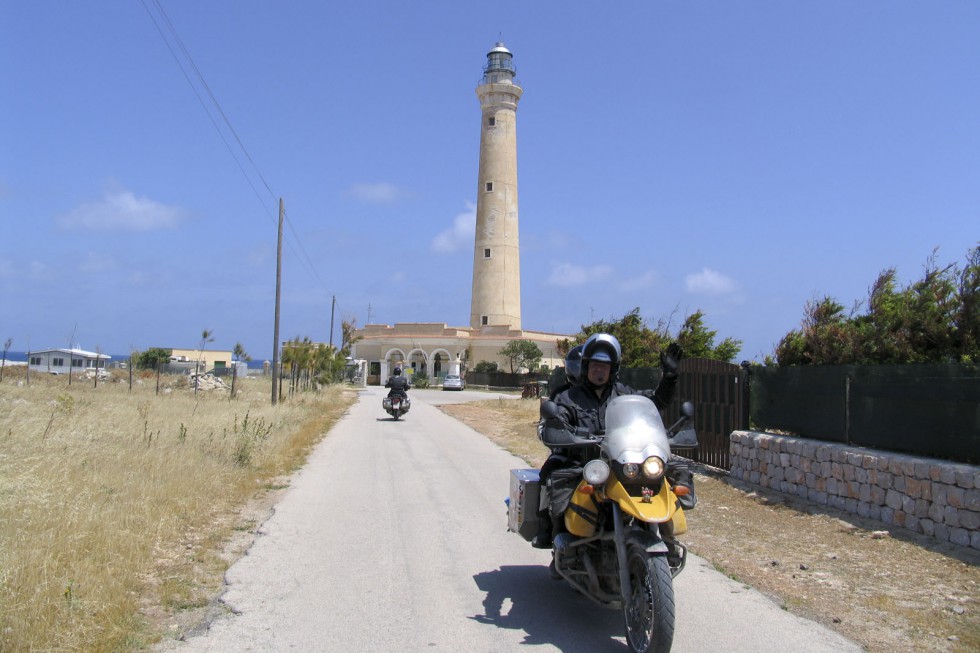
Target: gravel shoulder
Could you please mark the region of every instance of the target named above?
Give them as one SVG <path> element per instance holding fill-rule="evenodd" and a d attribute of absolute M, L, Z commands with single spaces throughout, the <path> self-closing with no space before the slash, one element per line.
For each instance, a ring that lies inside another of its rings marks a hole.
<path fill-rule="evenodd" d="M 689 531 L 683 539 L 693 552 L 711 562 L 719 571 L 766 594 L 784 609 L 823 624 L 861 644 L 869 651 L 919 650 L 961 652 L 980 650 L 980 553 L 949 544 L 943 545 L 901 528 L 888 529 L 883 524 L 776 493 L 752 489 L 717 469 L 699 468 L 695 476 L 699 505 L 688 516 Z M 526 460 L 530 466 L 540 466 L 548 452 L 536 439 L 537 401 L 507 401 L 444 405 L 439 408 Z"/>

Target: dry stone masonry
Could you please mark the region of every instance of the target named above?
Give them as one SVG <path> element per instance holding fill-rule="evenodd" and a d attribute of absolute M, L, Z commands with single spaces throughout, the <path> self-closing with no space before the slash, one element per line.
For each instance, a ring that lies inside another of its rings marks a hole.
<path fill-rule="evenodd" d="M 747 431 L 734 431 L 730 437 L 731 475 L 746 482 L 927 535 L 940 541 L 980 549 L 980 467 L 894 453 L 780 435 Z"/>

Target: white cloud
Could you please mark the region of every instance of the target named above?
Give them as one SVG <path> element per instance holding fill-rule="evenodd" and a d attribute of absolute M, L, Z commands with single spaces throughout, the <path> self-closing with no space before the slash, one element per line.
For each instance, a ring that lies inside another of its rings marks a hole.
<path fill-rule="evenodd" d="M 90 251 L 78 265 L 79 272 L 97 272 L 113 270 L 117 268 L 117 264 L 114 258 L 99 253 Z"/>
<path fill-rule="evenodd" d="M 31 280 L 40 281 L 48 281 L 53 280 L 56 276 L 54 270 L 46 263 L 39 261 L 32 261 L 28 266 L 28 276 Z"/>
<path fill-rule="evenodd" d="M 126 277 L 126 281 L 130 286 L 140 287 L 146 285 L 149 280 L 149 276 L 146 272 L 138 270 L 131 270 Z"/>
<path fill-rule="evenodd" d="M 659 278 L 657 272 L 650 270 L 636 277 L 623 281 L 620 285 L 620 290 L 624 292 L 630 292 L 637 291 L 649 288 L 655 285 Z"/>
<path fill-rule="evenodd" d="M 272 246 L 267 244 L 253 246 L 245 255 L 245 259 L 248 265 L 255 267 L 261 267 L 270 261 L 274 261 L 276 254 Z"/>
<path fill-rule="evenodd" d="M 688 292 L 701 294 L 714 295 L 719 295 L 733 293 L 739 289 L 737 282 L 719 272 L 704 267 L 699 273 L 688 275 L 685 280 L 685 285 Z"/>
<path fill-rule="evenodd" d="M 114 190 L 106 193 L 102 200 L 94 203 L 84 203 L 67 214 L 57 217 L 56 222 L 64 229 L 79 229 L 105 231 L 130 231 L 143 232 L 176 227 L 184 218 L 183 211 L 175 207 L 167 206 L 144 197 L 136 197 L 132 192 L 124 190 Z"/>
<path fill-rule="evenodd" d="M 546 282 L 547 284 L 562 287 L 573 287 L 608 279 L 612 274 L 613 268 L 607 265 L 585 266 L 580 266 L 567 263 L 552 264 L 552 271 Z"/>
<path fill-rule="evenodd" d="M 345 195 L 352 197 L 359 201 L 371 204 L 385 204 L 394 202 L 400 197 L 402 193 L 395 185 L 385 182 L 379 182 L 375 183 L 368 183 L 356 184 L 346 191 Z"/>
<path fill-rule="evenodd" d="M 430 246 L 432 251 L 442 253 L 450 253 L 473 246 L 475 232 L 476 206 L 468 202 L 466 212 L 458 214 L 454 219 L 452 226 L 436 235 L 433 239 Z"/>

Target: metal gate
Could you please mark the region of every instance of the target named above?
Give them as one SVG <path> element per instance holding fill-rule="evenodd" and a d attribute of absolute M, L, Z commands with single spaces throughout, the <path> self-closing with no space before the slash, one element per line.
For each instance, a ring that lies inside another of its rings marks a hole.
<path fill-rule="evenodd" d="M 665 412 L 668 426 L 677 420 L 680 414 L 679 407 L 682 401 L 692 401 L 695 407 L 695 426 L 698 434 L 699 448 L 687 451 L 678 450 L 679 454 L 701 463 L 726 470 L 730 467 L 730 435 L 733 430 L 747 429 L 749 414 L 748 374 L 740 365 L 714 360 L 693 358 L 680 361 L 678 385 L 675 399 Z"/>

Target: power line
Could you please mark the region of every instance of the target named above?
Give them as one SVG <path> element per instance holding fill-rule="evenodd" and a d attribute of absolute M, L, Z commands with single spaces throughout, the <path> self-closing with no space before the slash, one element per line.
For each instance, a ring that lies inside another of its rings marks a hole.
<path fill-rule="evenodd" d="M 231 123 L 222 109 L 220 104 L 196 64 L 159 1 L 153 0 L 166 22 L 169 31 L 178 45 L 214 104 L 226 125 L 234 137 L 243 152 L 272 198 L 275 199 L 275 195 L 263 176 Z"/>
<path fill-rule="evenodd" d="M 153 0 L 171 37 L 193 70 L 196 77 L 205 90 L 225 125 L 232 135 L 257 176 L 274 202 L 276 196 L 228 118 L 206 80 L 176 30 L 159 0 Z M 262 198 L 251 177 L 248 173 L 212 114 L 198 88 L 188 73 L 184 63 L 178 55 L 156 17 L 145 0 L 141 0 L 144 7 L 154 24 L 157 30 L 208 117 L 210 121 L 261 205 L 274 224 L 277 220 L 269 206 Z M 322 280 L 286 212 L 283 218 L 294 238 L 286 243 L 294 255 L 329 296 L 333 294 Z"/>
<path fill-rule="evenodd" d="M 175 51 L 156 18 L 146 4 L 146 0 L 142 0 L 142 4 L 153 22 L 157 30 L 191 88 L 216 131 L 237 165 L 259 201 L 271 219 L 275 222 L 275 217 L 270 211 L 255 187 L 250 176 L 248 175 L 207 106 L 198 89 L 188 74 L 180 58 Z"/>

